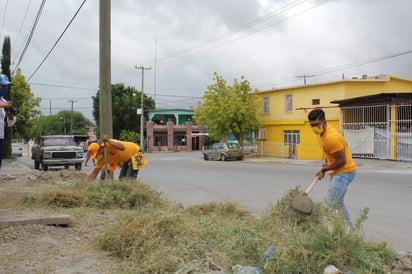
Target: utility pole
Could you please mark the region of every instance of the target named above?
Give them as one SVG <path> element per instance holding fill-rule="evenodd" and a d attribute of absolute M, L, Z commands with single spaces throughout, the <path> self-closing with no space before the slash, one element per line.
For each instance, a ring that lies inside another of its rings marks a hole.
<path fill-rule="evenodd" d="M 156 105 L 156 82 L 157 78 L 156 80 L 157 70 L 157 39 L 156 41 L 155 50 L 155 54 L 154 71 L 154 95 L 155 107 Z"/>
<path fill-rule="evenodd" d="M 137 66 L 136 64 L 135 69 L 140 69 L 142 73 L 142 81 L 141 100 L 141 110 L 140 129 L 140 147 L 143 152 L 144 150 L 144 109 L 144 70 L 151 70 L 151 67 Z"/>
<path fill-rule="evenodd" d="M 76 101 L 77 103 L 77 100 L 68 100 L 68 102 L 71 102 L 71 125 L 70 130 L 73 135 L 73 106 Z"/>
<path fill-rule="evenodd" d="M 99 88 L 100 92 L 99 111 L 99 121 L 100 135 L 106 134 L 111 138 L 113 138 L 113 130 L 112 105 L 111 82 L 111 46 L 110 42 L 111 36 L 111 0 L 100 0 L 99 17 L 99 43 L 100 47 L 99 56 Z"/>
<path fill-rule="evenodd" d="M 310 77 L 314 77 L 316 75 L 297 75 L 299 76 L 294 76 L 298 78 L 303 78 L 304 80 L 304 85 L 306 85 L 306 78 Z"/>

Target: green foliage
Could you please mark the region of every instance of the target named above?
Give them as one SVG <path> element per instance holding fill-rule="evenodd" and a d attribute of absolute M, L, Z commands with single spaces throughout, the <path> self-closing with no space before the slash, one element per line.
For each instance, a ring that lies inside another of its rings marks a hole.
<path fill-rule="evenodd" d="M 8 36 L 7 35 L 4 39 L 2 51 L 1 64 L 1 73 L 7 75 L 11 82 L 11 79 L 10 65 L 11 63 L 11 48 L 10 37 Z M 5 139 L 5 147 L 4 156 L 9 157 L 11 156 L 11 146 L 13 135 L 13 128 L 7 127 L 5 129 L 5 134 L 10 137 Z M 8 100 L 12 101 L 12 94 L 9 90 L 9 93 L 6 98 Z"/>
<path fill-rule="evenodd" d="M 140 135 L 139 133 L 123 130 L 121 130 L 120 136 L 120 140 L 125 141 L 136 143 L 138 143 L 140 140 Z"/>
<path fill-rule="evenodd" d="M 4 38 L 2 50 L 1 67 L 1 73 L 7 75 L 10 80 L 11 78 L 10 66 L 11 62 L 11 45 L 10 38 L 11 37 L 7 36 Z"/>
<path fill-rule="evenodd" d="M 384 266 L 392 262 L 395 255 L 385 242 L 365 241 L 360 224 L 358 231 L 353 232 L 349 230 L 343 217 L 323 203 L 316 203 L 311 215 L 307 215 L 291 209 L 290 204 L 294 196 L 303 192 L 298 188 L 291 189 L 261 216 L 257 217 L 233 202 L 217 202 L 195 205 L 185 209 L 160 198 L 160 194 L 145 185 L 134 180 L 116 181 L 109 180 L 101 183 L 79 183 L 72 185 L 58 187 L 46 191 L 38 198 L 26 196 L 23 201 L 29 207 L 43 205 L 62 208 L 71 207 L 88 207 L 110 209 L 132 209 L 120 216 L 117 222 L 109 224 L 103 233 L 96 237 L 98 245 L 121 261 L 121 269 L 118 273 L 174 273 L 186 266 L 198 261 L 209 261 L 224 268 L 225 273 L 230 271 L 231 266 L 238 264 L 258 266 L 264 273 L 321 273 L 327 265 L 332 264 L 342 270 L 357 273 L 384 273 Z M 266 258 L 262 256 L 268 246 L 273 246 L 277 249 L 272 258 Z M 363 210 L 357 224 L 366 219 L 367 210 Z"/>
<path fill-rule="evenodd" d="M 134 88 L 120 83 L 112 85 L 111 91 L 112 95 L 112 105 L 113 127 L 113 138 L 120 139 L 121 130 L 132 132 L 140 132 L 140 115 L 136 114 L 137 108 L 141 108 L 141 97 L 142 93 Z M 93 116 L 99 128 L 100 122 L 100 93 L 98 90 L 95 96 L 92 97 L 93 101 Z M 144 94 L 144 110 L 154 109 L 155 103 L 153 99 Z"/>
<path fill-rule="evenodd" d="M 55 115 L 46 116 L 42 116 L 37 119 L 34 127 L 30 134 L 32 137 L 36 139 L 43 135 L 59 135 L 68 134 L 74 132 L 87 135 L 86 127 L 93 123 L 85 117 L 82 112 L 63 110 Z"/>
<path fill-rule="evenodd" d="M 213 135 L 216 139 L 220 139 L 225 136 L 231 134 L 235 134 L 239 140 L 243 141 L 244 133 L 250 130 L 256 130 L 260 126 L 256 117 L 259 106 L 258 98 L 252 93 L 249 82 L 242 77 L 240 83 L 236 78 L 233 85 L 228 85 L 222 77 L 215 73 L 214 75 L 216 83 L 209 86 L 205 92 L 203 97 L 203 101 L 199 101 L 193 117 L 199 124 L 207 125 L 208 133 Z"/>
<path fill-rule="evenodd" d="M 31 137 L 31 134 L 35 127 L 39 125 L 37 123 L 41 112 L 38 108 L 40 107 L 41 98 L 35 98 L 33 93 L 31 90 L 30 85 L 26 82 L 25 77 L 21 74 L 21 69 L 17 69 L 16 73 L 12 79 L 13 85 L 10 91 L 12 95 L 13 100 L 13 104 L 19 111 L 16 124 L 13 127 L 15 134 L 27 140 Z"/>

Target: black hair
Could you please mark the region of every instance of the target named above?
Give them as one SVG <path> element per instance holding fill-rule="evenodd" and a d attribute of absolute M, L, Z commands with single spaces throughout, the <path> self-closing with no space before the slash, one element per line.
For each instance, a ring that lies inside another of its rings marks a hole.
<path fill-rule="evenodd" d="M 313 121 L 318 119 L 323 121 L 324 119 L 325 121 L 325 114 L 323 110 L 321 109 L 315 109 L 311 111 L 308 115 L 308 119 L 309 121 Z"/>

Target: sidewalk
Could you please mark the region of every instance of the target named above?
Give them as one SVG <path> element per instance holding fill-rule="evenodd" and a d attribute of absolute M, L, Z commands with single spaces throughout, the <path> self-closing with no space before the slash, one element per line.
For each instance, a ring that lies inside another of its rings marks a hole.
<path fill-rule="evenodd" d="M 0 176 L 8 175 L 13 174 L 21 174 L 25 173 L 30 172 L 30 170 L 34 171 L 34 170 L 23 163 L 18 159 L 17 160 L 7 159 L 3 159 L 2 164 L 2 166 L 0 170 Z"/>
<path fill-rule="evenodd" d="M 357 158 L 353 158 L 358 167 L 381 168 L 397 168 L 412 169 L 412 162 L 399 161 L 391 160 L 373 159 Z M 323 160 L 305 160 L 285 158 L 263 157 L 245 157 L 245 161 L 249 162 L 253 162 L 260 163 L 258 162 L 277 163 L 285 164 L 306 165 L 321 165 L 323 162 Z"/>

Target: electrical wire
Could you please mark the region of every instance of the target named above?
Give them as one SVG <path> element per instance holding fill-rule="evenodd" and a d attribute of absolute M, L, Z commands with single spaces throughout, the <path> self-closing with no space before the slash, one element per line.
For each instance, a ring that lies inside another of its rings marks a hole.
<path fill-rule="evenodd" d="M 21 34 L 22 29 L 26 21 L 28 12 L 29 11 L 31 6 L 32 0 L 30 0 L 25 11 L 25 13 L 23 17 L 23 19 L 18 31 L 15 42 L 13 43 L 16 45 L 17 45 Z M 20 48 L 17 52 L 21 52 L 22 49 Z M 23 47 L 23 44 L 22 45 Z"/>
<path fill-rule="evenodd" d="M 384 56 L 376 57 L 369 59 L 348 64 L 344 65 L 337 66 L 321 70 L 315 72 L 309 73 L 306 75 L 317 76 L 324 75 L 330 73 L 347 69 L 356 67 L 373 63 L 405 55 L 410 54 L 412 53 L 412 48 L 411 50 L 407 50 L 395 53 L 389 54 Z M 254 88 L 259 89 L 275 85 L 277 85 L 293 81 L 299 81 L 294 77 L 290 77 L 292 78 L 288 78 L 275 81 L 271 82 L 262 83 L 254 86 Z"/>
<path fill-rule="evenodd" d="M 6 15 L 8 6 L 8 0 L 6 0 L 6 5 L 3 13 L 3 17 L 2 24 L 0 30 L 0 38 L 2 37 L 3 27 L 4 29 L 5 19 Z"/>
<path fill-rule="evenodd" d="M 242 35 L 238 37 L 230 38 L 235 34 L 241 30 L 252 27 L 261 22 L 259 18 L 236 29 L 230 32 L 221 35 L 211 39 L 203 45 L 201 45 L 194 49 L 188 49 L 177 55 L 168 58 L 160 59 L 157 65 L 162 65 L 177 61 L 184 58 L 190 57 L 195 55 L 199 55 L 204 53 L 226 45 L 247 37 L 261 32 L 290 19 L 313 9 L 329 1 L 330 0 L 321 0 L 321 1 L 294 14 L 281 18 L 275 22 L 259 29 Z M 287 11 L 300 5 L 306 1 L 296 1 L 291 4 L 276 11 L 270 14 L 269 18 L 278 15 Z M 228 41 L 224 39 L 229 38 Z M 262 18 L 266 16 L 260 17 Z"/>
<path fill-rule="evenodd" d="M 20 64 L 25 53 L 30 43 L 39 20 L 43 9 L 46 2 L 46 0 L 42 0 L 42 1 L 34 23 L 32 27 L 28 38 L 25 44 L 22 52 L 15 67 L 12 72 L 12 75 L 14 75 L 16 70 Z"/>
<path fill-rule="evenodd" d="M 83 0 L 83 1 L 78 9 L 75 13 L 74 15 L 67 25 L 64 30 L 58 38 L 52 47 L 32 74 L 28 77 L 27 82 L 29 82 L 31 78 L 35 75 L 40 68 L 47 59 L 56 46 L 63 36 L 67 30 L 78 14 L 83 6 L 85 4 L 86 0 Z"/>

